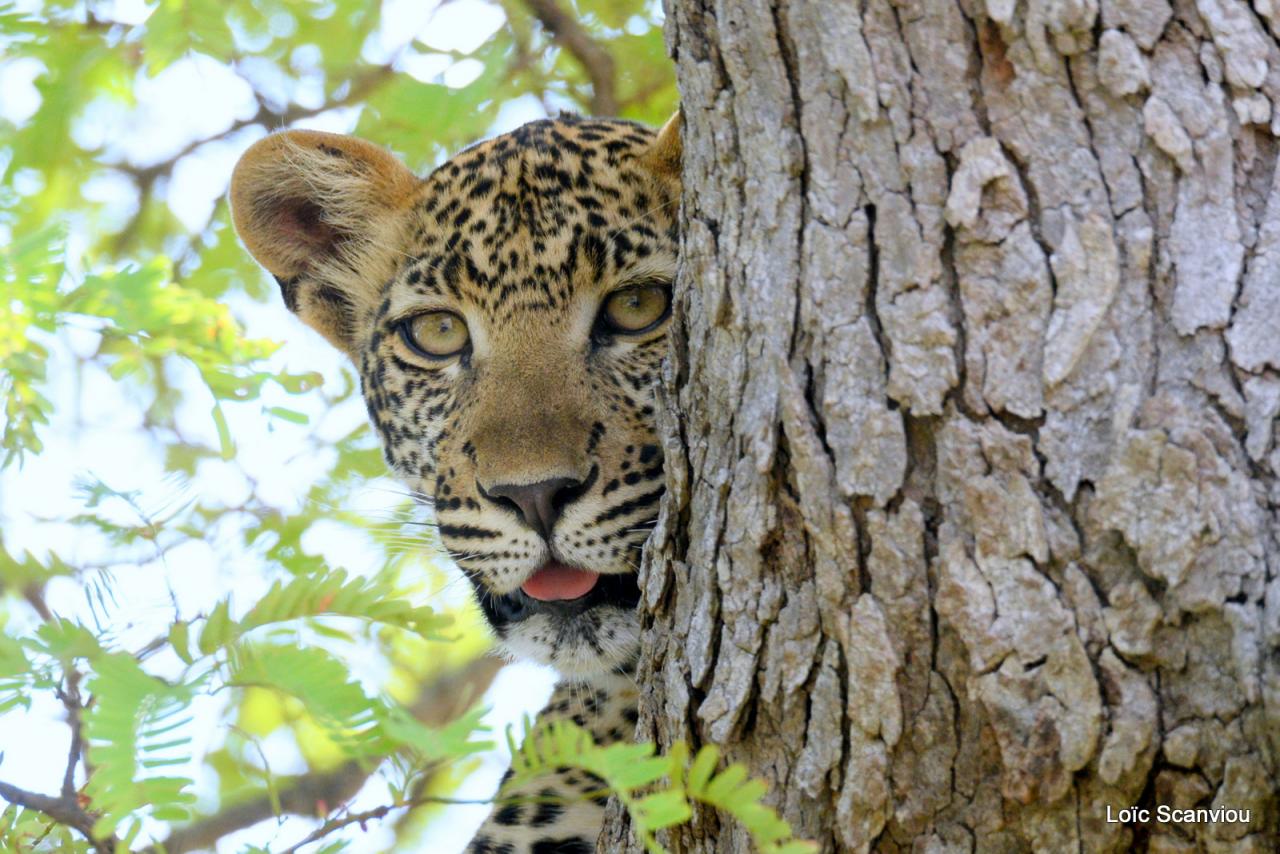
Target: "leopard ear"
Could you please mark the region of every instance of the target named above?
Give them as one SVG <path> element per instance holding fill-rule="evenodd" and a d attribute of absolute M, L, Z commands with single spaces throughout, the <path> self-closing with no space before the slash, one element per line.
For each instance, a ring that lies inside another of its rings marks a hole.
<path fill-rule="evenodd" d="M 232 175 L 230 198 L 234 226 L 250 253 L 278 280 L 286 305 L 338 348 L 353 355 L 355 327 L 362 316 L 376 306 L 380 285 L 393 274 L 404 236 L 408 208 L 420 181 L 388 151 L 357 138 L 313 131 L 296 130 L 270 135 L 252 145 L 240 159 Z"/>
<path fill-rule="evenodd" d="M 664 178 L 672 179 L 679 182 L 681 176 L 682 154 L 681 134 L 683 122 L 682 110 L 678 108 L 658 132 L 657 136 L 643 156 L 645 162 L 653 172 Z"/>

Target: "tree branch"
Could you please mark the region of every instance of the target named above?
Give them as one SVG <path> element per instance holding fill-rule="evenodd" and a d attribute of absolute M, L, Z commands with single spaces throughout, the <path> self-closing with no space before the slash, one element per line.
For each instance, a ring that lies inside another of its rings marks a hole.
<path fill-rule="evenodd" d="M 93 847 L 102 854 L 113 854 L 116 850 L 116 840 L 111 838 L 98 838 L 93 833 L 95 818 L 81 807 L 75 793 L 54 797 L 33 792 L 0 781 L 0 797 L 10 803 L 42 813 L 58 823 L 74 829 L 86 837 Z"/>
<path fill-rule="evenodd" d="M 556 0 L 524 0 L 525 4 L 551 35 L 555 43 L 567 50 L 581 63 L 591 82 L 593 94 L 591 104 L 592 111 L 595 115 L 609 117 L 618 113 L 618 101 L 616 93 L 615 68 L 613 57 L 607 50 L 596 42 L 574 17 L 566 12 Z"/>
<path fill-rule="evenodd" d="M 348 762 L 331 771 L 284 778 L 279 782 L 277 805 L 269 795 L 262 795 L 240 803 L 232 804 L 216 814 L 174 831 L 164 841 L 162 850 L 168 854 L 182 854 L 197 849 L 212 848 L 218 840 L 231 833 L 276 816 L 289 814 L 316 815 L 318 804 L 333 804 L 345 802 L 357 793 L 377 765 Z"/>

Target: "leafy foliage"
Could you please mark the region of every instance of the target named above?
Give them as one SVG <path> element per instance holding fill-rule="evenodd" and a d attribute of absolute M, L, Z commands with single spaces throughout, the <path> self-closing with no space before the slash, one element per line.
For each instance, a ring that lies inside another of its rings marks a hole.
<path fill-rule="evenodd" d="M 50 822 L 48 817 L 36 810 L 13 806 L 9 806 L 0 812 L 0 850 L 22 852 L 26 854 L 44 854 L 48 852 L 60 852 L 64 854 L 85 854 L 90 850 L 86 841 L 69 827 Z"/>
<path fill-rule="evenodd" d="M 720 752 L 712 745 L 703 746 L 690 763 L 688 747 L 678 743 L 666 757 L 656 756 L 653 744 L 616 743 L 608 746 L 597 746 L 587 731 L 571 722 L 558 718 L 536 726 L 526 719 L 524 736 L 518 747 L 510 731 L 506 734 L 513 758 L 511 777 L 505 785 L 510 790 L 534 778 L 565 768 L 580 770 L 601 779 L 609 793 L 617 797 L 629 813 L 635 834 L 651 853 L 662 854 L 667 850 L 655 839 L 654 832 L 689 820 L 694 802 L 714 807 L 734 817 L 747 829 L 761 854 L 811 854 L 818 849 L 813 843 L 794 839 L 789 825 L 761 800 L 768 789 L 762 781 L 749 779 L 745 766 L 735 763 L 716 773 Z"/>

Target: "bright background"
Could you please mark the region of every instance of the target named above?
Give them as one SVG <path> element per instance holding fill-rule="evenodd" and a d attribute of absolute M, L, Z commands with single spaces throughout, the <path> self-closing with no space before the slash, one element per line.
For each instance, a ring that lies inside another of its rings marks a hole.
<path fill-rule="evenodd" d="M 223 200 L 231 169 L 242 150 L 268 132 L 288 125 L 354 133 L 389 146 L 421 173 L 466 144 L 563 109 L 615 113 L 658 125 L 676 105 L 671 70 L 662 45 L 660 4 L 651 0 L 296 2 L 289 0 L 116 0 L 102 3 L 0 3 L 0 395 L 5 411 L 0 460 L 0 638 L 31 639 L 52 614 L 85 626 L 109 649 L 137 652 L 148 674 L 176 680 L 184 665 L 164 641 L 175 621 L 198 621 L 226 596 L 239 615 L 276 581 L 325 568 L 390 580 L 414 602 L 455 614 L 452 643 L 432 642 L 376 629 L 309 622 L 295 630 L 301 640 L 332 649 L 362 686 L 408 701 L 438 677 L 483 654 L 489 643 L 460 581 L 421 523 L 429 518 L 385 472 L 350 370 L 339 356 L 283 309 L 272 283 L 238 247 Z M 198 694 L 178 774 L 192 778 L 198 816 L 264 792 L 271 778 L 331 769 L 343 756 L 296 699 L 255 688 Z M 0 781 L 56 794 L 64 771 L 69 734 L 62 705 L 50 690 L 18 689 L 7 703 L 0 667 Z M 354 851 L 459 851 L 488 810 L 485 806 L 399 809 L 384 820 L 336 833 Z M 496 735 L 543 702 L 550 674 L 523 664 L 502 670 L 483 699 Z M 507 759 L 498 750 L 436 772 L 431 790 L 459 799 L 489 798 Z M 295 816 L 261 823 L 223 838 L 217 851 L 284 850 L 320 825 L 317 819 Z M 560 9 L 613 60 L 593 65 L 563 48 L 544 23 L 548 6 Z M 386 804 L 392 768 L 372 774 L 351 808 Z M 170 825 L 142 811 L 137 842 L 164 837 Z"/>

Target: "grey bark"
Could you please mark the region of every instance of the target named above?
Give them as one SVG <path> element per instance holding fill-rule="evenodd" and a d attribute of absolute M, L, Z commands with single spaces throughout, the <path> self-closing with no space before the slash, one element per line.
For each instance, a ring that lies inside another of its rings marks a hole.
<path fill-rule="evenodd" d="M 1280 405 L 1280 3 L 1257 0 L 900 0 L 667 0 L 668 29 L 686 120 L 681 293 L 662 398 L 669 493 L 642 572 L 645 620 L 640 738 L 716 744 L 771 783 L 771 800 L 798 832 L 830 851 L 1272 851 L 1280 849 L 1280 452 L 1275 425 Z M 1108 824 L 1108 806 L 1248 808 L 1249 824 Z M 749 851 L 741 829 L 703 811 L 663 839 L 674 851 Z M 616 812 L 601 839 L 601 851 L 636 850 Z"/>

